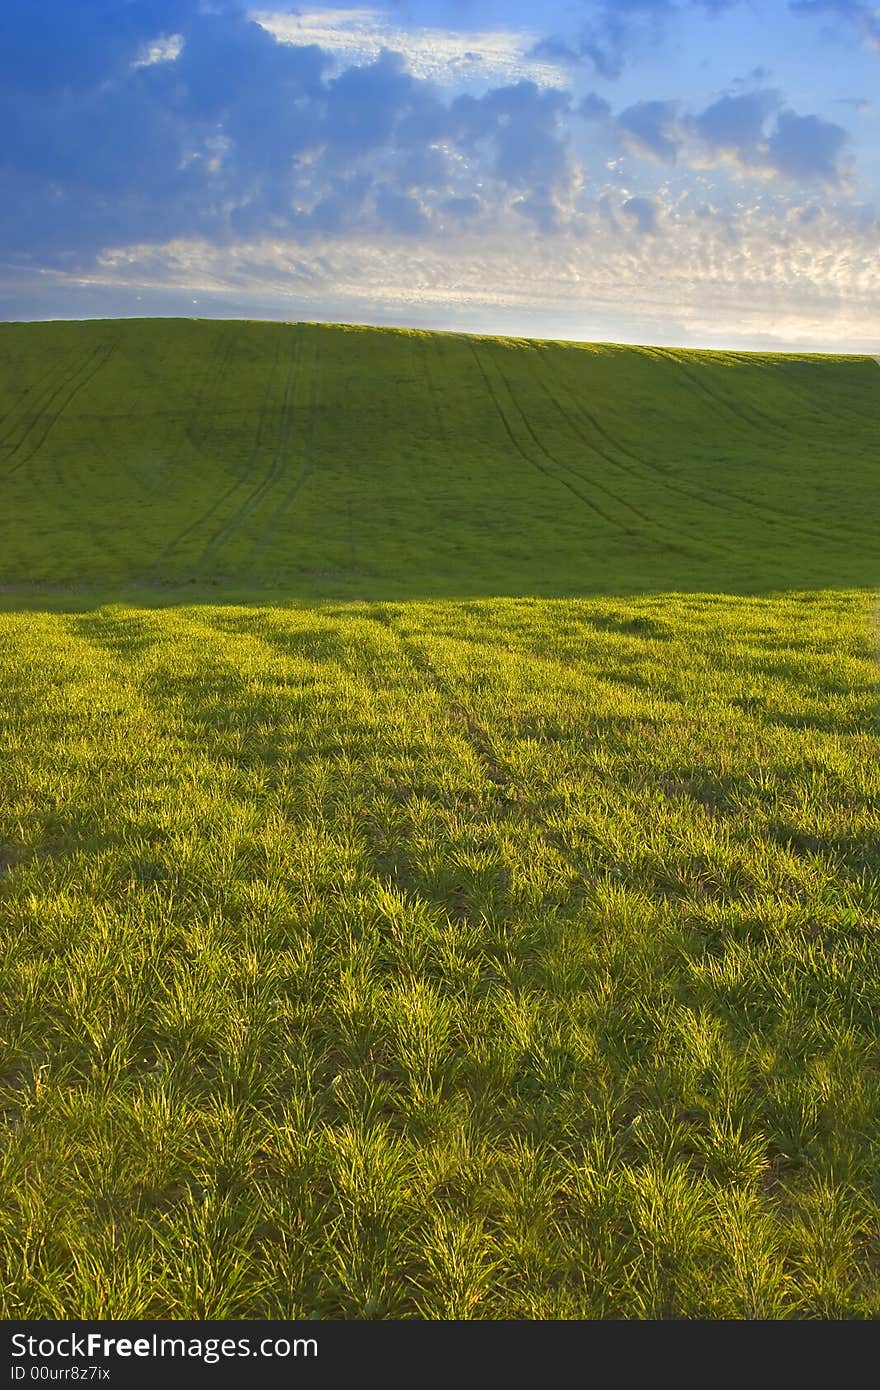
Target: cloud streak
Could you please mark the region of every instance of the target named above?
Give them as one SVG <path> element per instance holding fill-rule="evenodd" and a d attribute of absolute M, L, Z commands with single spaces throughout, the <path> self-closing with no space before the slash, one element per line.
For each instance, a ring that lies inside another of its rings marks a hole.
<path fill-rule="evenodd" d="M 289 305 L 291 316 L 406 322 L 441 327 L 452 304 L 453 321 L 494 331 L 531 331 L 586 339 L 620 335 L 636 341 L 731 342 L 759 338 L 769 346 L 797 345 L 829 350 L 842 341 L 855 351 L 877 351 L 880 314 L 880 270 L 874 252 L 880 225 L 875 218 L 858 222 L 806 204 L 781 215 L 776 207 L 745 207 L 727 215 L 708 208 L 674 208 L 653 200 L 625 199 L 608 192 L 583 214 L 578 229 L 552 241 L 537 235 L 512 238 L 501 227 L 490 237 L 464 234 L 423 244 L 401 235 L 378 246 L 351 239 L 301 245 L 266 239 L 224 248 L 189 240 L 106 253 L 92 278 L 103 287 L 177 288 L 203 296 L 250 295 L 252 305 Z M 647 234 L 650 238 L 650 256 L 637 254 Z"/>
<path fill-rule="evenodd" d="M 258 9 L 250 16 L 282 43 L 298 46 L 317 45 L 331 54 L 340 66 L 364 65 L 373 61 L 387 48 L 401 54 L 412 75 L 446 85 L 465 86 L 479 89 L 528 79 L 541 86 L 555 86 L 566 79 L 565 63 L 537 53 L 537 35 L 527 30 L 462 31 L 448 28 L 406 28 L 393 22 L 386 12 L 373 8 L 304 10 L 292 13 Z"/>

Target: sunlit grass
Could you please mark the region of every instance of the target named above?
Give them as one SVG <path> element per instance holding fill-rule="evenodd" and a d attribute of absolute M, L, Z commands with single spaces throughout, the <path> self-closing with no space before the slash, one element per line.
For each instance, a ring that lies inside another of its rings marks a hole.
<path fill-rule="evenodd" d="M 880 756 L 872 595 L 853 589 L 759 597 L 704 596 L 155 609 L 120 605 L 73 613 L 9 613 L 0 618 L 0 907 L 3 923 L 0 1124 L 0 1313 L 7 1317 L 875 1317 L 879 1314 Z"/>

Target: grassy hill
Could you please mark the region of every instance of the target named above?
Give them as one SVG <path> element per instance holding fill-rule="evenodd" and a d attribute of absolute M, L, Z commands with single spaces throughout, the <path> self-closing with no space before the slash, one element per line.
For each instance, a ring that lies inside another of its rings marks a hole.
<path fill-rule="evenodd" d="M 877 649 L 879 367 L 868 358 L 779 357 L 518 342 L 330 327 L 176 322 L 0 326 L 0 466 L 4 471 L 0 568 L 0 1184 L 0 1316 L 56 1318 L 877 1318 L 880 1314 L 880 744 Z"/>
<path fill-rule="evenodd" d="M 154 320 L 0 325 L 0 473 L 5 491 L 0 536 L 0 583 L 147 588 L 197 583 L 369 598 L 795 588 L 873 584 L 880 573 L 880 536 L 872 487 L 880 409 L 880 370 L 870 358 L 785 356 L 561 344 L 329 326 Z"/>

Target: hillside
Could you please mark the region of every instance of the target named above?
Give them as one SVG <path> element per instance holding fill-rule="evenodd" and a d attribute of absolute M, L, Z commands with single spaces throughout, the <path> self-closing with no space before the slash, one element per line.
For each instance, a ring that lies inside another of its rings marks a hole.
<path fill-rule="evenodd" d="M 875 522 L 880 373 L 871 358 L 764 355 L 553 343 L 302 324 L 146 320 L 0 325 L 0 467 L 4 488 L 0 543 L 0 582 L 9 592 L 44 584 L 133 590 L 199 584 L 357 598 L 698 590 L 754 592 L 777 588 L 871 585 L 880 574 L 880 531 Z"/>
<path fill-rule="evenodd" d="M 0 1318 L 762 1319 L 879 1317 L 880 751 L 876 614 L 879 369 L 869 358 L 779 357 L 526 342 L 304 325 L 160 321 L 0 326 L 0 934 L 0 1174 Z"/>

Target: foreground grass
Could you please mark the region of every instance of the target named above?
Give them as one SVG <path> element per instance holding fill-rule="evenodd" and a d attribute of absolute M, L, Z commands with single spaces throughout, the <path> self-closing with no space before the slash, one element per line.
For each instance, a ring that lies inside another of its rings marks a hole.
<path fill-rule="evenodd" d="M 272 607 L 130 608 L 1 617 L 3 1034 L 0 1052 L 1 1315 L 105 1317 L 875 1317 L 880 1315 L 880 959 L 880 746 L 871 594 L 854 590 L 756 598 L 662 595 L 639 599 Z"/>

